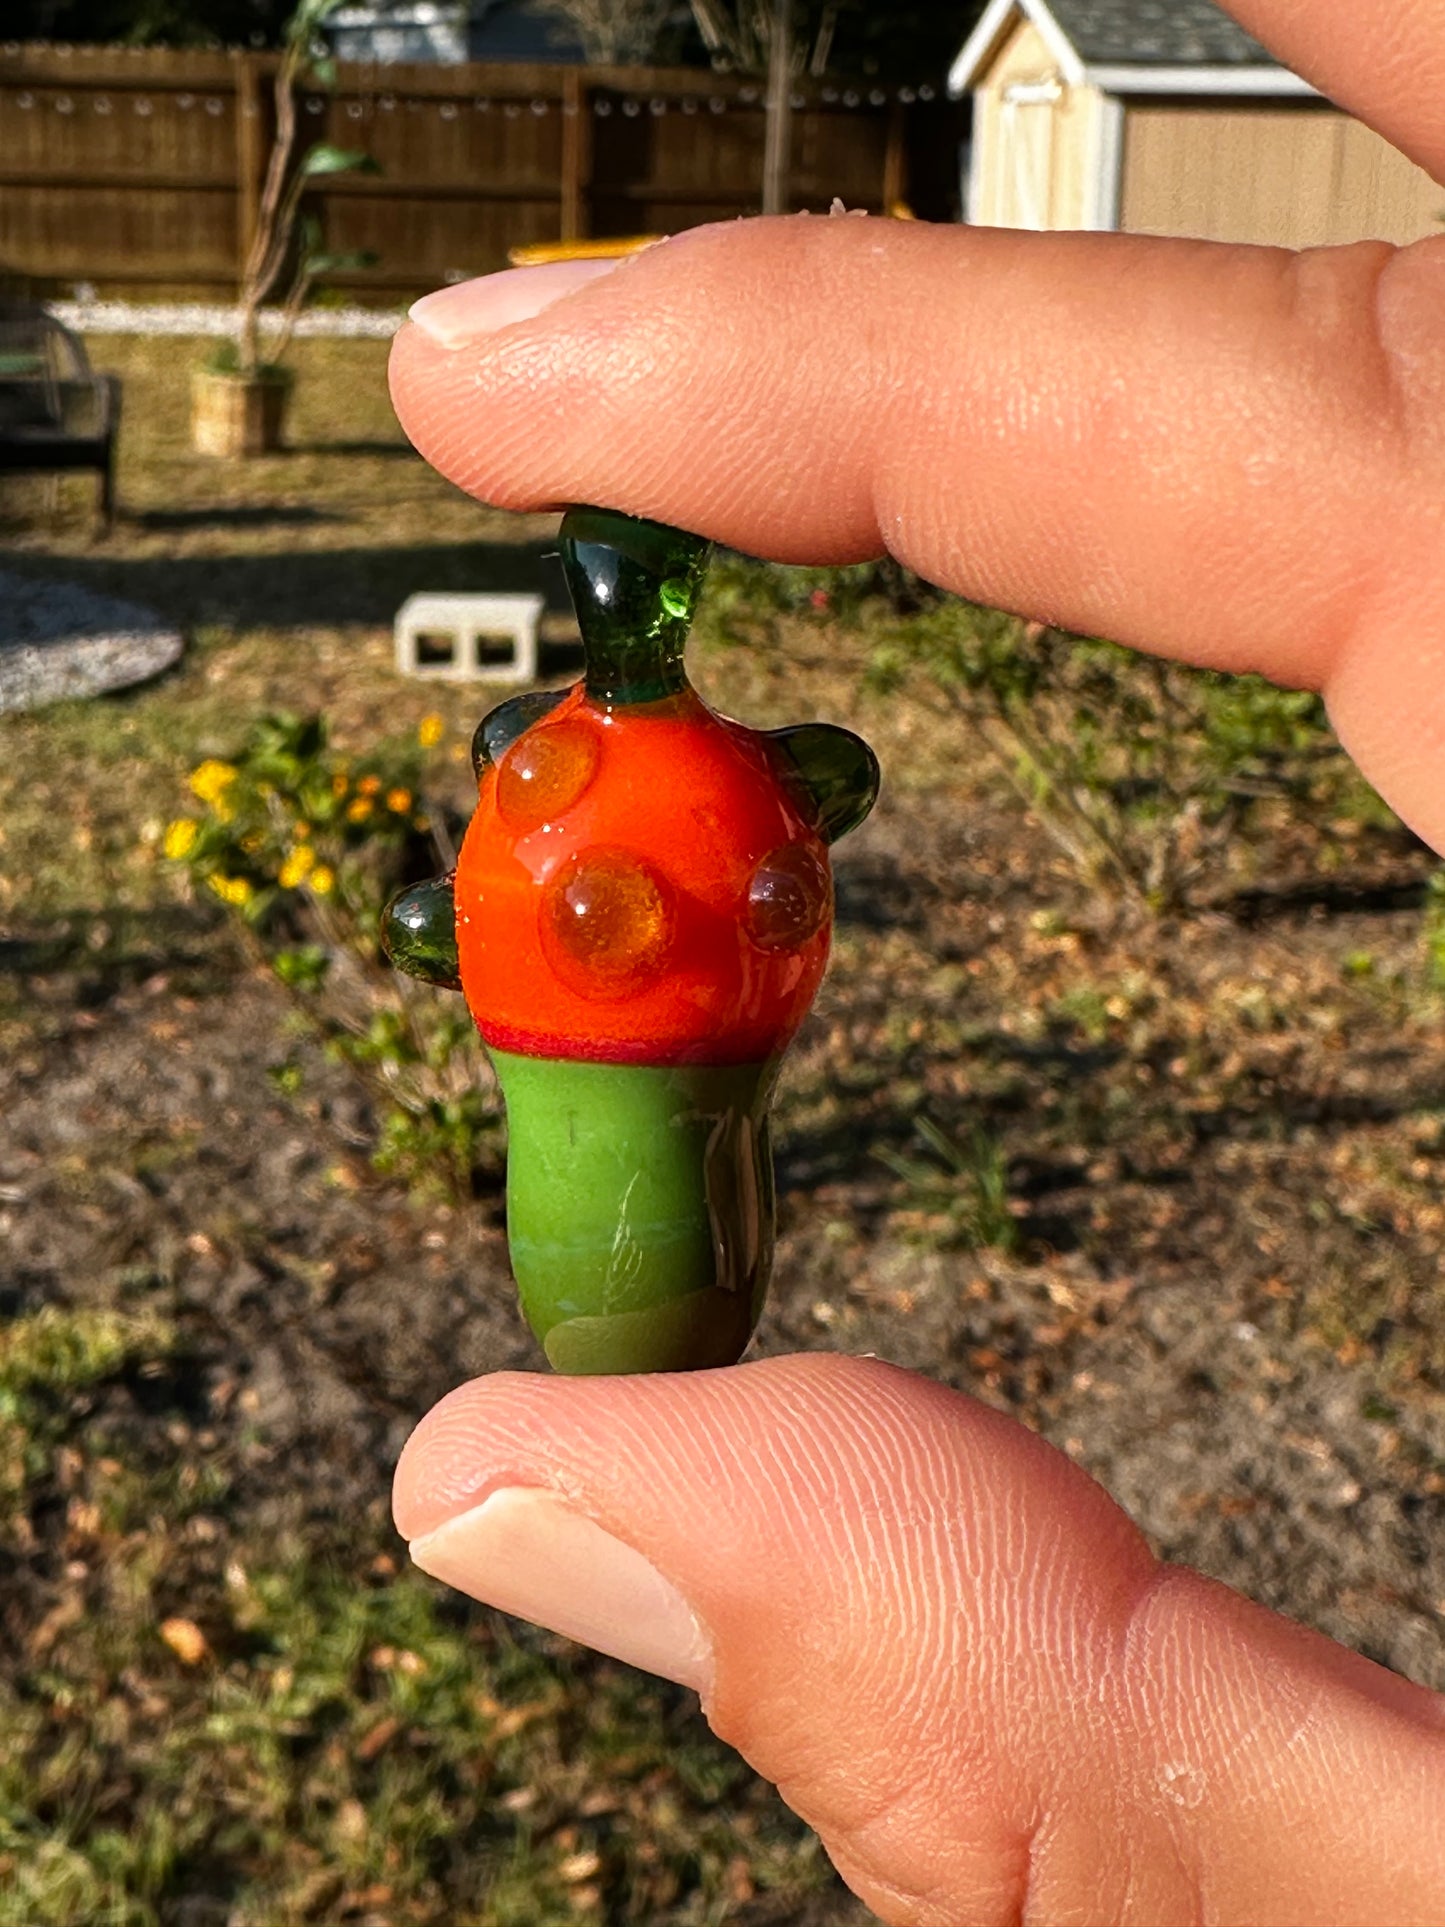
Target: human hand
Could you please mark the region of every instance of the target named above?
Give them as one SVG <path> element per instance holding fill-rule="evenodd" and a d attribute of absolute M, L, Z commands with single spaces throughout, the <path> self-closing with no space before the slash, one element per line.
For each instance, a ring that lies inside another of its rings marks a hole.
<path fill-rule="evenodd" d="M 873 1361 L 811 1355 L 685 1377 L 575 1381 L 499 1375 L 452 1393 L 413 1436 L 397 1474 L 396 1517 L 420 1564 L 466 1591 L 699 1689 L 709 1719 L 817 1829 L 845 1877 L 886 1921 L 1397 1922 L 1445 1920 L 1445 1702 L 1189 1573 L 1160 1566 L 1106 1494 L 1033 1434 L 962 1396 Z M 523 271 L 433 296 L 393 351 L 397 411 L 423 453 L 465 488 L 512 509 L 590 501 L 665 520 L 780 560 L 846 562 L 889 550 L 923 575 L 970 596 L 1190 660 L 1320 689 L 1364 772 L 1419 833 L 1445 848 L 1445 539 L 1445 240 L 1302 255 L 1097 235 L 1036 235 L 796 217 L 696 231 L 626 262 Z M 1233 10 L 1294 66 L 1445 179 L 1445 27 L 1423 0 L 1237 0 Z"/>

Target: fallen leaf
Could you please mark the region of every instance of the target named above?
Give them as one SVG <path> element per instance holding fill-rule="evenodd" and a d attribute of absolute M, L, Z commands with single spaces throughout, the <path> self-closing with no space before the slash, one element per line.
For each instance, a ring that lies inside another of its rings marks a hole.
<path fill-rule="evenodd" d="M 384 1750 L 400 1729 L 401 1721 L 395 1717 L 387 1716 L 369 1730 L 358 1743 L 355 1749 L 356 1757 L 364 1763 L 370 1763 Z"/>
<path fill-rule="evenodd" d="M 48 1611 L 30 1634 L 28 1645 L 31 1656 L 38 1658 L 46 1654 L 54 1644 L 60 1633 L 83 1617 L 85 1608 L 83 1596 L 78 1593 L 71 1593 Z"/>
<path fill-rule="evenodd" d="M 570 1855 L 561 1862 L 558 1869 L 559 1876 L 565 1884 L 571 1885 L 590 1880 L 601 1870 L 602 1864 L 600 1855 L 594 1851 L 585 1850 Z"/>
<path fill-rule="evenodd" d="M 207 1657 L 210 1649 L 204 1634 L 194 1622 L 182 1617 L 172 1617 L 163 1621 L 159 1629 L 161 1639 L 186 1666 L 195 1666 Z"/>
<path fill-rule="evenodd" d="M 366 1812 L 360 1801 L 352 1797 L 342 1801 L 337 1809 L 334 1823 L 337 1836 L 349 1843 L 357 1843 L 365 1838 L 368 1828 Z"/>

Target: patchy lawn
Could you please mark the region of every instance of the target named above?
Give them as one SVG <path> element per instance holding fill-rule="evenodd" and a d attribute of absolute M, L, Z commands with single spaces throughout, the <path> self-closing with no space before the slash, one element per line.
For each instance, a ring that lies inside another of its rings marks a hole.
<path fill-rule="evenodd" d="M 248 959 L 218 905 L 190 902 L 158 846 L 194 762 L 226 751 L 260 710 L 322 708 L 353 750 L 438 710 L 448 724 L 429 808 L 465 815 L 468 735 L 486 696 L 394 678 L 389 619 L 413 588 L 544 585 L 555 675 L 574 667 L 558 579 L 540 557 L 553 524 L 483 512 L 421 466 L 389 417 L 378 343 L 300 343 L 295 453 L 231 469 L 185 451 L 187 343 L 97 340 L 93 357 L 127 381 L 120 522 L 100 538 L 85 518 L 86 482 L 5 484 L 12 567 L 82 579 L 175 615 L 194 637 L 182 667 L 149 690 L 0 724 L 0 1502 L 7 1658 L 0 1660 L 0 1926 L 270 1927 L 271 1922 L 861 1923 L 809 1835 L 704 1727 L 686 1695 L 458 1601 L 408 1571 L 386 1513 L 390 1467 L 415 1416 L 463 1375 L 537 1362 L 512 1305 L 498 1195 L 464 1207 L 420 1200 L 374 1176 L 366 1094 L 296 1031 L 283 989 Z M 1313 826 L 1266 814 L 1195 913 L 1160 923 L 1122 915 L 1079 882 L 972 742 L 908 700 L 861 698 L 857 639 L 808 637 L 790 667 L 724 645 L 706 620 L 695 666 L 718 703 L 759 724 L 827 714 L 865 728 L 886 769 L 879 812 L 838 850 L 839 928 L 830 978 L 786 1073 L 779 1107 L 781 1247 L 760 1349 L 872 1349 L 1015 1412 L 1093 1470 L 1160 1548 L 1436 1687 L 1445 1682 L 1445 997 L 1430 985 L 1421 932 L 1427 857 L 1377 816 Z"/>

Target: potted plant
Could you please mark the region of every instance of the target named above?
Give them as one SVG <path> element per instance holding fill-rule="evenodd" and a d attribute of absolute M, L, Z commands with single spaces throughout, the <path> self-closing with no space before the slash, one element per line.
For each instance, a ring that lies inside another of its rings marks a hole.
<path fill-rule="evenodd" d="M 318 276 L 373 265 L 371 252 L 324 253 L 319 222 L 302 213 L 302 199 L 311 183 L 330 174 L 380 172 L 377 162 L 365 153 L 318 142 L 296 159 L 298 125 L 296 85 L 304 77 L 321 86 L 334 84 L 335 62 L 316 51 L 317 31 L 342 0 L 304 0 L 286 26 L 274 84 L 275 134 L 266 169 L 254 236 L 240 281 L 238 330 L 194 376 L 192 392 L 192 441 L 198 452 L 226 457 L 264 453 L 279 447 L 292 374 L 282 363 L 301 310 Z M 260 323 L 261 306 L 279 285 L 290 262 L 293 273 L 278 333 L 262 350 Z"/>

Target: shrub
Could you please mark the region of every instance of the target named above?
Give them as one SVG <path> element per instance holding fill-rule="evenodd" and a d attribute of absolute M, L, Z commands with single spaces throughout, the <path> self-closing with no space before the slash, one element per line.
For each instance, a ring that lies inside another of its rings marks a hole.
<path fill-rule="evenodd" d="M 866 673 L 871 687 L 885 692 L 912 686 L 965 722 L 1083 878 L 1158 914 L 1180 909 L 1208 859 L 1263 799 L 1323 800 L 1347 779 L 1348 765 L 1336 746 L 1317 696 L 1276 689 L 1256 677 L 1233 678 L 1142 657 L 1108 642 L 1086 639 L 951 599 L 894 625 L 871 651 Z"/>
<path fill-rule="evenodd" d="M 843 629 L 861 644 L 864 685 L 877 695 L 905 694 L 963 723 L 1086 883 L 1157 914 L 1181 909 L 1210 860 L 1261 804 L 1282 799 L 1329 816 L 1347 812 L 1381 824 L 1394 822 L 1339 750 L 1316 695 L 1277 689 L 1260 678 L 1194 670 L 974 605 L 931 588 L 892 562 L 834 571 L 785 569 L 730 560 L 718 571 L 705 616 L 715 637 L 766 654 L 796 653 L 799 629 Z"/>
<path fill-rule="evenodd" d="M 451 860 L 444 833 L 421 804 L 427 752 L 440 735 L 440 721 L 428 717 L 416 737 L 386 741 L 360 759 L 333 750 L 324 719 L 280 714 L 259 718 L 231 757 L 201 762 L 188 781 L 199 810 L 177 818 L 164 831 L 164 853 L 231 911 L 249 946 L 285 986 L 330 1056 L 349 1066 L 368 1087 L 377 1110 L 376 1166 L 420 1186 L 438 1184 L 459 1198 L 499 1165 L 501 1109 L 494 1082 L 470 1042 L 474 1032 L 464 1005 L 393 972 L 379 949 L 380 917 L 387 899 L 404 884 Z M 277 1073 L 282 1089 L 295 1090 L 300 1069 L 288 1064 Z"/>
<path fill-rule="evenodd" d="M 1445 868 L 1434 873 L 1428 882 L 1424 920 L 1424 938 L 1427 980 L 1433 989 L 1445 991 Z"/>

